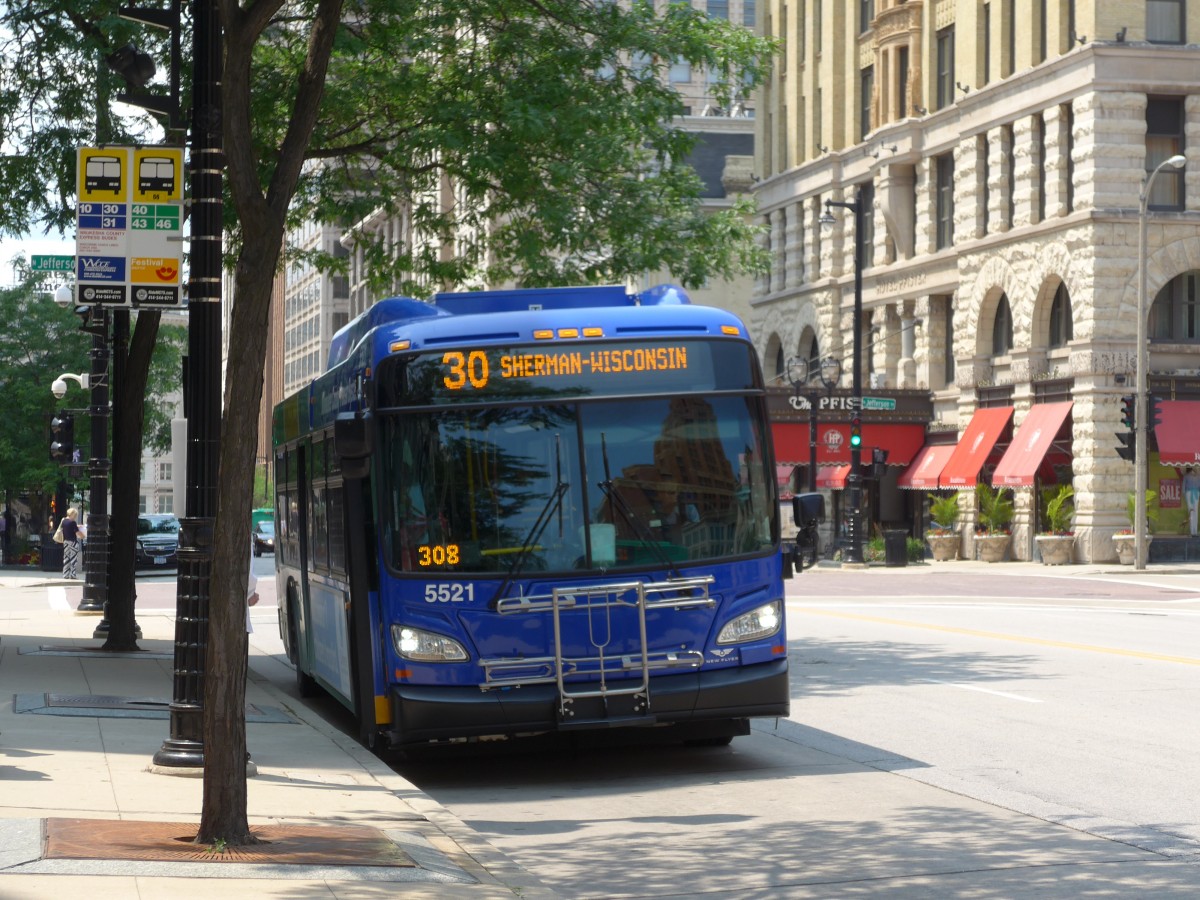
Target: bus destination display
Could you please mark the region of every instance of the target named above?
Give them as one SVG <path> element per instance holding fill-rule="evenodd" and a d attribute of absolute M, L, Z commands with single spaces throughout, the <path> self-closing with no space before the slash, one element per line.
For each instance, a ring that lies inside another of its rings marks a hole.
<path fill-rule="evenodd" d="M 536 378 L 581 375 L 585 372 L 596 375 L 688 369 L 687 347 L 682 346 L 629 348 L 614 350 L 575 350 L 551 353 L 533 352 L 500 355 L 498 371 L 493 372 L 489 355 L 485 350 L 447 351 L 441 360 L 446 369 L 443 384 L 447 390 L 460 390 L 468 386 L 482 390 L 487 388 L 492 376 L 504 379 L 521 378 Z"/>
<path fill-rule="evenodd" d="M 380 373 L 384 396 L 391 402 L 416 403 L 452 400 L 521 399 L 667 393 L 683 390 L 748 390 L 755 385 L 747 346 L 738 340 L 675 340 L 668 341 L 577 344 L 554 349 L 545 345 L 459 349 L 419 355 L 407 361 L 406 390 L 396 391 L 395 370 Z"/>

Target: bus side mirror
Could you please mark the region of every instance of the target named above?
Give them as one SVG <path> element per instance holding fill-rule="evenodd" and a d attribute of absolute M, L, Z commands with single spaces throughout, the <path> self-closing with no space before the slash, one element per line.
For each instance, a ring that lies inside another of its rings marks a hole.
<path fill-rule="evenodd" d="M 793 511 L 794 521 L 797 526 L 802 528 L 824 522 L 825 518 L 825 500 L 823 495 L 819 493 L 804 493 L 793 496 Z"/>
<path fill-rule="evenodd" d="M 334 423 L 334 451 L 341 462 L 343 477 L 357 479 L 367 478 L 369 472 L 370 458 L 373 446 L 373 424 L 372 419 L 360 413 L 344 413 L 338 415 Z"/>

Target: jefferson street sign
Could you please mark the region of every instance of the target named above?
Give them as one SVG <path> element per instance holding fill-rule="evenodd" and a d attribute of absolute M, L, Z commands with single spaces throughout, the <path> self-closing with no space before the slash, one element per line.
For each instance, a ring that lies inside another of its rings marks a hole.
<path fill-rule="evenodd" d="M 863 396 L 862 398 L 862 409 L 867 410 L 883 410 L 894 411 L 896 408 L 896 402 L 894 398 L 880 398 Z"/>
<path fill-rule="evenodd" d="M 33 272 L 73 273 L 75 269 L 76 258 L 72 255 L 32 255 L 30 261 L 30 267 Z"/>

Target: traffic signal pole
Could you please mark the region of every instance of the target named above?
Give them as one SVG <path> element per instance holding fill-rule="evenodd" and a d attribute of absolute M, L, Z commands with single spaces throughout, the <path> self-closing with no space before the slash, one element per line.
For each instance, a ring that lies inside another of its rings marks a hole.
<path fill-rule="evenodd" d="M 109 346 L 108 335 L 110 315 L 107 310 L 97 308 L 90 313 L 100 319 L 100 327 L 92 332 L 91 364 L 89 377 L 91 430 L 88 469 L 90 479 L 89 508 L 85 525 L 86 533 L 83 564 L 85 580 L 79 612 L 103 612 L 108 598 L 108 570 L 110 519 L 108 512 L 108 482 L 111 460 L 108 456 L 109 410 Z"/>

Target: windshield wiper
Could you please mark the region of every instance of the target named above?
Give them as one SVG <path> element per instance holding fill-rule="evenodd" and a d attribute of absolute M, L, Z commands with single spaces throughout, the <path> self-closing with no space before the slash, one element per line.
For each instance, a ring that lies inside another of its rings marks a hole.
<path fill-rule="evenodd" d="M 514 563 L 493 598 L 490 605 L 493 610 L 517 577 L 545 529 L 552 519 L 555 511 L 559 512 L 559 540 L 563 537 L 562 499 L 569 489 L 569 483 L 562 480 L 561 455 L 561 436 L 556 434 L 556 482 L 555 486 L 522 544 Z"/>
<path fill-rule="evenodd" d="M 633 531 L 636 538 L 653 553 L 660 563 L 677 577 L 682 578 L 682 574 L 676 564 L 666 552 L 661 542 L 654 540 L 653 535 L 649 533 L 648 528 L 636 515 L 618 491 L 614 487 L 610 472 L 606 443 L 606 436 L 602 431 L 601 441 L 605 480 L 598 484 L 609 500 L 610 506 L 617 510 Z"/>

